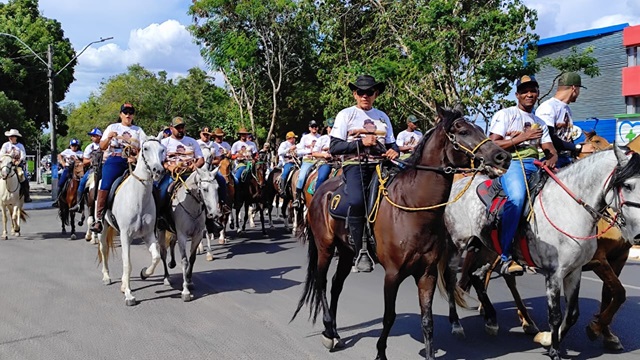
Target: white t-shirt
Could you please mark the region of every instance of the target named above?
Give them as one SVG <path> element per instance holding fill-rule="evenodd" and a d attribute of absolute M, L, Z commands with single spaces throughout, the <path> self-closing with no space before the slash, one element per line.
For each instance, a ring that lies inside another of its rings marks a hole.
<path fill-rule="evenodd" d="M 239 154 L 242 156 L 249 157 L 258 151 L 255 149 L 255 145 L 252 146 L 250 142 L 246 142 L 239 140 L 234 143 L 230 150 L 232 155 Z"/>
<path fill-rule="evenodd" d="M 247 140 L 246 143 L 253 148 L 253 152 L 256 153 L 258 153 L 258 149 L 256 144 L 254 142 Z"/>
<path fill-rule="evenodd" d="M 86 147 L 83 153 L 83 158 L 86 159 L 91 159 L 91 153 L 95 151 L 100 151 L 100 148 L 99 143 L 93 143 L 93 142 L 87 146 Z"/>
<path fill-rule="evenodd" d="M 573 125 L 572 114 L 569 105 L 554 97 L 544 102 L 536 109 L 535 114 L 545 122 L 549 126 L 554 127 L 559 138 L 565 141 L 572 141 L 572 131 Z"/>
<path fill-rule="evenodd" d="M 144 143 L 147 139 L 145 132 L 139 127 L 135 125 L 126 126 L 121 123 L 113 123 L 108 126 L 103 133 L 101 141 L 108 139 L 111 132 L 115 132 L 118 134 L 116 137 L 112 138 L 106 151 L 106 157 L 114 155 L 120 155 L 125 146 L 130 145 L 139 149 L 142 143 Z"/>
<path fill-rule="evenodd" d="M 365 111 L 355 106 L 341 110 L 336 116 L 334 125 L 330 134 L 333 137 L 341 139 L 349 142 L 353 141 L 357 138 L 350 131 L 363 129 L 376 133 L 378 140 L 381 144 L 391 144 L 395 142 L 391 123 L 387 115 L 383 112 L 377 109 L 373 108 L 369 111 Z M 358 138 L 363 136 L 366 134 L 361 134 Z"/>
<path fill-rule="evenodd" d="M 160 143 L 167 148 L 167 160 L 171 162 L 188 162 L 196 159 L 203 158 L 203 154 L 199 144 L 196 140 L 190 137 L 186 136 L 181 139 L 177 139 L 172 136 L 164 139 Z"/>
<path fill-rule="evenodd" d="M 329 152 L 330 144 L 330 136 L 327 134 L 320 136 L 317 143 L 317 147 L 319 150 L 317 151 L 320 151 Z"/>
<path fill-rule="evenodd" d="M 23 144 L 21 143 L 12 144 L 10 141 L 4 143 L 0 149 L 0 155 L 4 155 L 7 154 L 15 157 L 20 159 L 21 162 L 25 160 L 26 158 L 26 151 Z"/>
<path fill-rule="evenodd" d="M 67 164 L 72 158 L 76 158 L 73 160 L 78 160 L 83 158 L 83 152 L 79 150 L 75 151 L 75 153 L 72 149 L 68 148 L 67 148 L 59 154 L 64 160 Z"/>
<path fill-rule="evenodd" d="M 217 142 L 214 143 L 217 145 L 217 151 L 215 155 L 217 157 L 219 157 L 223 155 L 223 153 L 225 153 L 229 154 L 231 151 L 231 147 L 227 142 L 223 141 L 219 143 Z"/>
<path fill-rule="evenodd" d="M 396 143 L 399 147 L 402 146 L 416 146 L 423 136 L 421 132 L 416 130 L 410 131 L 404 130 L 397 135 Z"/>
<path fill-rule="evenodd" d="M 523 132 L 526 126 L 530 126 L 534 123 L 538 124 L 542 130 L 543 134 L 540 140 L 540 144 L 551 143 L 551 139 L 546 125 L 543 120 L 536 116 L 535 114 L 526 112 L 520 109 L 516 105 L 496 112 L 491 121 L 489 132 L 495 134 L 502 136 L 506 140 L 516 136 L 515 132 Z M 518 144 L 518 147 L 524 147 L 534 145 L 529 140 Z"/>
<path fill-rule="evenodd" d="M 289 152 L 291 148 L 292 147 L 297 145 L 293 144 L 288 141 L 284 141 L 279 144 L 277 154 L 278 152 L 279 161 L 278 165 L 283 165 L 284 163 L 292 161 Z"/>
<path fill-rule="evenodd" d="M 204 147 L 202 146 L 209 148 L 214 149 L 214 146 L 218 146 L 213 144 L 215 144 L 215 142 L 211 140 L 208 142 L 206 142 L 200 139 L 199 139 L 197 140 L 196 140 L 200 147 Z"/>
<path fill-rule="evenodd" d="M 304 156 L 311 155 L 311 153 L 318 150 L 318 144 L 320 135 L 316 133 L 316 134 L 309 133 L 301 137 L 299 145 L 296 150 L 299 156 Z"/>

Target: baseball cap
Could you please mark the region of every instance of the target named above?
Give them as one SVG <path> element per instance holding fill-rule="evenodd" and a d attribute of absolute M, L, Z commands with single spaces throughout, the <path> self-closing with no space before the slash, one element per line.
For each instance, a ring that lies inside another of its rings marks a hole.
<path fill-rule="evenodd" d="M 298 138 L 297 137 L 293 131 L 288 131 L 286 135 L 286 139 L 294 138 Z"/>
<path fill-rule="evenodd" d="M 407 121 L 415 124 L 416 123 L 418 122 L 418 118 L 417 117 L 413 115 L 410 115 L 407 117 Z"/>
<path fill-rule="evenodd" d="M 81 143 L 76 139 L 71 139 L 70 143 L 70 147 L 72 145 L 78 145 Z"/>
<path fill-rule="evenodd" d="M 185 122 L 183 118 L 178 116 L 172 119 L 171 126 L 174 127 L 181 125 L 185 126 Z"/>
<path fill-rule="evenodd" d="M 96 127 L 97 128 L 92 129 L 91 131 L 87 133 L 87 135 L 92 136 L 102 136 L 102 133 L 100 129 Z"/>
<path fill-rule="evenodd" d="M 211 135 L 211 132 L 209 127 L 203 127 L 200 132 L 200 133 L 204 134 Z"/>
<path fill-rule="evenodd" d="M 130 108 L 131 110 L 135 111 L 135 109 L 132 104 L 128 103 L 123 103 L 125 104 L 121 105 L 120 112 L 123 112 L 126 108 Z"/>
<path fill-rule="evenodd" d="M 331 117 L 326 120 L 326 126 L 331 127 L 333 127 L 335 119 L 332 117 Z"/>
<path fill-rule="evenodd" d="M 533 83 L 535 86 L 539 86 L 537 81 L 534 76 L 530 75 L 525 75 L 521 77 L 516 81 L 516 89 L 519 90 L 522 85 Z"/>
<path fill-rule="evenodd" d="M 586 89 L 586 87 L 582 86 L 581 83 L 581 78 L 579 74 L 574 72 L 566 72 L 568 73 L 564 73 L 559 77 L 558 82 L 558 86 L 574 86 L 581 87 Z"/>
<path fill-rule="evenodd" d="M 317 127 L 318 125 L 318 124 L 315 120 L 311 120 L 308 125 L 310 127 Z"/>

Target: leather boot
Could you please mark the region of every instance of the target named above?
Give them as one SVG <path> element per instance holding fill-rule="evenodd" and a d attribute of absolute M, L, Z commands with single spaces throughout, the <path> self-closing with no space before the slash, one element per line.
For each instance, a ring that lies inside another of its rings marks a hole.
<path fill-rule="evenodd" d="M 363 247 L 363 242 L 365 222 L 364 217 L 349 217 L 348 224 L 350 235 L 354 243 L 355 250 L 354 265 L 352 268 L 352 272 L 372 272 L 374 265 L 373 260 L 370 256 L 366 247 Z"/>
<path fill-rule="evenodd" d="M 83 212 L 84 202 L 84 197 L 82 193 L 78 192 L 77 195 L 77 201 L 76 205 L 75 205 L 68 210 L 73 211 L 74 211 L 78 213 L 82 213 Z"/>
<path fill-rule="evenodd" d="M 30 181 L 26 180 L 25 181 L 21 183 L 22 188 L 24 196 L 24 201 L 25 203 L 29 203 L 33 201 L 32 200 L 30 197 L 30 191 L 29 182 Z"/>
<path fill-rule="evenodd" d="M 294 202 L 292 204 L 293 207 L 300 207 L 301 203 L 300 204 L 300 200 L 302 197 L 302 190 L 300 189 L 296 189 L 296 193 L 294 198 Z"/>
<path fill-rule="evenodd" d="M 96 206 L 96 219 L 90 231 L 97 233 L 101 233 L 103 229 L 103 219 L 106 203 L 108 197 L 109 191 L 107 190 L 99 190 L 97 195 Z"/>

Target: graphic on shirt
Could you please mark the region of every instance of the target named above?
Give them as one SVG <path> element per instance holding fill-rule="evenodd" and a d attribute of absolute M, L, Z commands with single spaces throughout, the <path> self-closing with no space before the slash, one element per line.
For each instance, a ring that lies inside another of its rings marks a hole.
<path fill-rule="evenodd" d="M 384 144 L 385 138 L 387 134 L 387 127 L 385 122 L 381 120 L 374 120 L 369 118 L 364 120 L 361 129 L 355 128 L 348 131 L 348 141 L 351 141 L 357 138 L 362 138 L 368 135 L 375 135 L 379 143 Z"/>

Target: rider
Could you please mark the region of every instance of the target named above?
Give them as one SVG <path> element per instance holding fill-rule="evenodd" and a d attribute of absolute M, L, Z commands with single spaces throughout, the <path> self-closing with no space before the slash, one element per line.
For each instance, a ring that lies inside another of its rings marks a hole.
<path fill-rule="evenodd" d="M 4 132 L 10 141 L 5 142 L 0 149 L 0 155 L 9 155 L 14 158 L 14 162 L 18 168 L 17 174 L 21 185 L 21 190 L 24 195 L 24 202 L 27 203 L 32 201 L 29 193 L 29 180 L 27 176 L 25 159 L 26 161 L 26 151 L 22 143 L 18 142 L 18 138 L 22 137 L 18 130 L 14 129 Z"/>
<path fill-rule="evenodd" d="M 200 139 L 197 140 L 197 142 L 200 146 L 201 147 L 205 147 L 211 149 L 214 155 L 218 146 L 215 142 L 211 140 L 211 135 L 210 128 L 205 126 L 201 129 L 200 134 Z"/>
<path fill-rule="evenodd" d="M 294 159 L 296 147 L 295 141 L 297 137 L 293 131 L 289 131 L 286 135 L 286 140 L 282 142 L 279 146 L 278 150 L 279 162 L 278 166 L 282 166 L 282 171 L 279 183 L 280 192 L 280 196 L 284 198 L 286 183 L 289 175 L 292 169 L 295 165 Z"/>
<path fill-rule="evenodd" d="M 319 142 L 320 134 L 318 134 L 318 125 L 315 120 L 311 120 L 308 125 L 309 127 L 309 133 L 305 134 L 301 139 L 298 147 L 296 148 L 298 155 L 303 157 L 303 160 L 301 164 L 296 185 L 296 192 L 293 204 L 294 207 L 299 207 L 303 189 L 308 173 L 315 164 L 316 146 Z"/>
<path fill-rule="evenodd" d="M 568 72 L 561 75 L 558 81 L 557 91 L 553 97 L 545 101 L 536 109 L 535 114 L 543 120 L 548 127 L 551 138 L 554 146 L 558 152 L 558 160 L 557 167 L 563 167 L 573 162 L 573 153 L 580 149 L 580 145 L 574 144 L 572 135 L 573 123 L 571 110 L 569 104 L 575 102 L 580 94 L 580 89 L 585 87 L 581 85 L 581 79 L 580 75 L 574 72 Z"/>
<path fill-rule="evenodd" d="M 167 171 L 157 185 L 160 191 L 160 201 L 161 207 L 166 203 L 166 199 L 169 186 L 180 176 L 185 179 L 197 168 L 201 168 L 205 163 L 202 151 L 198 142 L 185 134 L 185 120 L 181 117 L 173 117 L 170 128 L 173 135 L 162 140 L 161 144 L 165 146 L 167 150 L 167 161 L 163 164 Z"/>
<path fill-rule="evenodd" d="M 82 159 L 83 155 L 82 151 L 80 149 L 80 142 L 76 139 L 70 140 L 69 148 L 66 149 L 58 155 L 58 161 L 64 169 L 59 179 L 58 186 L 58 195 L 60 195 L 63 187 L 66 182 L 69 175 L 69 164 L 72 160 L 76 161 Z M 59 198 L 51 205 L 54 207 L 59 207 Z"/>
<path fill-rule="evenodd" d="M 100 152 L 100 140 L 102 136 L 102 133 L 100 129 L 96 127 L 92 131 L 87 133 L 91 138 L 92 142 L 86 147 L 83 153 L 83 164 L 85 167 L 91 165 L 91 157 L 94 152 Z M 86 171 L 84 175 L 80 181 L 77 192 L 77 197 L 78 201 L 74 207 L 70 208 L 70 211 L 82 212 L 83 210 L 84 197 L 82 196 L 86 187 L 87 182 L 91 173 L 90 171 Z"/>
<path fill-rule="evenodd" d="M 225 133 L 224 132 L 221 128 L 216 128 L 213 134 L 215 143 L 219 146 L 218 150 L 218 154 L 216 154 L 217 157 L 222 155 L 229 156 L 230 152 L 231 152 L 231 148 L 230 144 L 225 141 L 224 140 Z"/>
<path fill-rule="evenodd" d="M 91 228 L 92 232 L 101 233 L 103 228 L 102 222 L 107 199 L 111 186 L 116 179 L 125 173 L 128 167 L 129 162 L 134 163 L 141 145 L 147 138 L 146 134 L 140 127 L 133 125 L 133 121 L 135 114 L 135 108 L 129 102 L 121 105 L 118 122 L 110 124 L 105 130 L 101 138 L 100 145 L 101 150 L 105 151 L 106 160 L 103 165 L 102 170 L 101 182 L 96 201 L 96 220 Z M 131 151 L 124 151 L 126 147 Z"/>
<path fill-rule="evenodd" d="M 373 270 L 373 262 L 367 251 L 367 247 L 363 245 L 363 239 L 365 223 L 365 193 L 370 181 L 375 165 L 382 156 L 394 160 L 400 153 L 394 139 L 391 122 L 385 113 L 373 107 L 374 100 L 385 90 L 385 83 L 375 81 L 374 77 L 366 74 L 358 77 L 354 83 L 348 83 L 357 105 L 342 110 L 337 115 L 331 133 L 330 154 L 335 155 L 345 155 L 343 172 L 348 194 L 349 211 L 347 220 L 350 234 L 354 242 L 356 254 L 352 271 L 357 272 L 369 272 Z M 366 123 L 370 123 L 376 127 L 365 131 Z"/>
<path fill-rule="evenodd" d="M 317 153 L 327 161 L 322 163 L 318 168 L 317 172 L 316 183 L 314 190 L 314 193 L 323 182 L 327 180 L 331 172 L 333 165 L 327 162 L 333 159 L 329 151 L 330 149 L 330 139 L 331 139 L 329 135 L 332 129 L 334 122 L 334 118 L 329 118 L 326 122 L 326 134 L 321 136 L 318 140 L 317 145 Z"/>
<path fill-rule="evenodd" d="M 243 173 L 246 168 L 246 160 L 250 160 L 254 157 L 256 153 L 253 146 L 247 142 L 247 138 L 250 133 L 243 127 L 238 130 L 238 135 L 240 136 L 240 140 L 236 141 L 231 148 L 231 158 L 236 161 L 236 168 L 234 176 L 236 186 L 241 182 Z"/>
<path fill-rule="evenodd" d="M 396 140 L 396 143 L 402 153 L 399 159 L 406 159 L 412 154 L 415 147 L 421 139 L 423 135 L 420 131 L 417 130 L 418 126 L 417 127 L 418 119 L 413 115 L 409 115 L 407 119 L 407 129 L 399 133 Z"/>
<path fill-rule="evenodd" d="M 253 148 L 254 154 L 257 154 L 259 151 L 256 143 L 255 142 L 255 138 L 253 134 L 249 133 L 247 136 L 247 144 L 248 144 Z"/>
<path fill-rule="evenodd" d="M 537 146 L 539 143 L 545 154 L 546 158 L 543 162 L 551 168 L 555 167 L 557 160 L 557 154 L 544 122 L 532 112 L 539 95 L 539 87 L 535 77 L 524 75 L 516 81 L 516 91 L 517 105 L 498 111 L 492 119 L 489 131 L 489 137 L 495 144 L 508 151 L 512 151 L 512 159 L 509 169 L 500 179 L 504 191 L 507 196 L 502 219 L 502 227 L 500 233 L 502 251 L 501 258 L 502 263 L 501 270 L 502 274 L 523 274 L 523 267 L 511 259 L 510 251 L 522 214 L 527 195 L 526 182 L 531 175 L 537 171 L 534 161 L 539 158 Z M 522 174 L 526 172 L 526 179 Z"/>

